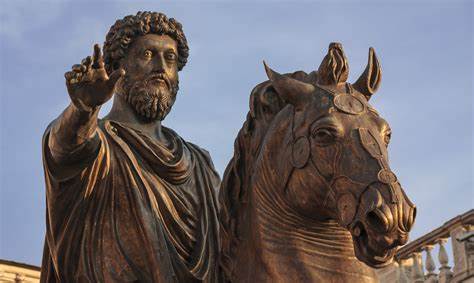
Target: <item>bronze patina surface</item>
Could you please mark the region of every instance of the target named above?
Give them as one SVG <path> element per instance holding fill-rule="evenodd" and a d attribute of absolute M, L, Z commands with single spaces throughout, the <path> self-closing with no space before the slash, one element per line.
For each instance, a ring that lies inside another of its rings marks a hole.
<path fill-rule="evenodd" d="M 398 246 L 405 244 L 415 218 L 416 210 L 388 165 L 387 148 L 391 134 L 389 125 L 368 103 L 380 84 L 381 69 L 372 47 L 369 52 L 369 61 L 365 71 L 353 85 L 347 82 L 349 68 L 341 44 L 332 43 L 318 70 L 309 74 L 302 71 L 281 75 L 265 66 L 269 80 L 255 87 L 250 98 L 250 109 L 246 120 L 235 141 L 234 155 L 225 172 L 219 197 L 220 201 L 221 244 L 220 265 L 227 282 L 377 282 L 373 267 L 381 267 L 390 263 Z"/>
<path fill-rule="evenodd" d="M 217 279 L 218 227 L 216 194 L 220 181 L 208 153 L 199 147 L 182 139 L 176 132 L 160 124 L 173 106 L 178 90 L 178 72 L 187 62 L 188 46 L 180 23 L 159 13 L 140 12 L 134 16 L 128 16 L 114 24 L 107 35 L 102 55 L 100 47 L 95 44 L 93 56 L 86 58 L 65 74 L 67 90 L 72 101 L 61 115 L 49 125 L 44 135 L 43 150 L 47 203 L 47 225 L 41 276 L 41 282 L 213 282 Z M 114 96 L 113 107 L 106 117 L 98 119 L 99 108 Z"/>
<path fill-rule="evenodd" d="M 250 98 L 250 112 L 235 142 L 234 155 L 226 170 L 220 193 L 220 216 L 216 194 L 220 181 L 208 153 L 160 124 L 173 106 L 179 87 L 178 73 L 187 62 L 188 46 L 180 23 L 160 13 L 140 12 L 116 22 L 107 35 L 103 51 L 95 44 L 93 53 L 65 74 L 67 89 L 72 103 L 47 128 L 42 141 L 47 201 L 46 235 L 41 276 L 41 282 L 375 282 L 377 277 L 370 267 L 382 267 L 390 262 L 398 246 L 405 243 L 415 218 L 416 210 L 388 165 L 387 148 L 391 134 L 389 124 L 367 103 L 380 85 L 381 71 L 374 51 L 370 48 L 368 67 L 354 85 L 347 82 L 349 68 L 341 44 L 333 43 L 318 70 L 308 74 L 303 71 L 282 75 L 265 66 L 269 80 L 255 87 Z M 112 109 L 103 119 L 98 118 L 100 107 L 114 96 Z"/>

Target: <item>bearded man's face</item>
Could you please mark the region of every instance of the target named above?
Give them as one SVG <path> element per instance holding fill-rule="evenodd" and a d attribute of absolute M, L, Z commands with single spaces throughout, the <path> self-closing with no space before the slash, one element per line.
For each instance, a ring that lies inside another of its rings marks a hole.
<path fill-rule="evenodd" d="M 176 41 L 166 35 L 147 34 L 138 38 L 133 42 L 121 64 L 126 71 L 125 76 L 117 83 L 117 91 L 119 95 L 123 95 L 126 100 L 142 120 L 148 121 L 163 120 L 169 112 L 176 98 L 177 92 L 179 88 L 177 46 Z"/>

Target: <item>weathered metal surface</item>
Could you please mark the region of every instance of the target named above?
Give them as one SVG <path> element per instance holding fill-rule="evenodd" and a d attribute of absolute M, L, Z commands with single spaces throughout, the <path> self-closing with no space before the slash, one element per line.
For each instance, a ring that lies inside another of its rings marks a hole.
<path fill-rule="evenodd" d="M 389 126 L 369 104 L 369 100 L 379 86 L 381 77 L 380 66 L 374 52 L 370 48 L 368 67 L 354 85 L 346 83 L 349 67 L 341 45 L 333 42 L 318 70 L 309 74 L 299 71 L 292 74 L 282 75 L 265 66 L 269 80 L 255 87 L 250 97 L 251 105 L 249 115 L 235 142 L 234 155 L 225 172 L 220 193 L 221 250 L 220 261 L 225 280 L 231 282 L 377 282 L 376 274 L 368 266 L 379 268 L 390 263 L 398 247 L 406 243 L 415 215 L 415 207 L 406 196 L 395 175 L 388 166 L 387 147 L 391 133 Z M 265 99 L 269 94 L 276 96 L 272 104 Z"/>

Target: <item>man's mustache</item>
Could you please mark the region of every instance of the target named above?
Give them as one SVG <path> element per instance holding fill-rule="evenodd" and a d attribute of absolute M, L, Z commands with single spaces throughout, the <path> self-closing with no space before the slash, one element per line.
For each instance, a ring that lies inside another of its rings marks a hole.
<path fill-rule="evenodd" d="M 163 80 L 166 84 L 169 90 L 170 88 L 171 90 L 171 83 L 169 79 L 166 74 L 162 73 L 153 73 L 151 74 L 145 78 L 145 83 L 147 84 L 156 80 Z"/>

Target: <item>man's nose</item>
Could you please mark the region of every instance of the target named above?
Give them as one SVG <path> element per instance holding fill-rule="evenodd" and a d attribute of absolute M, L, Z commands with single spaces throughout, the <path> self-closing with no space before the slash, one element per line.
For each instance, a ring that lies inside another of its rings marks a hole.
<path fill-rule="evenodd" d="M 156 58 L 153 63 L 153 72 L 161 73 L 165 72 L 166 63 L 163 54 L 158 55 L 160 56 L 156 56 Z"/>

